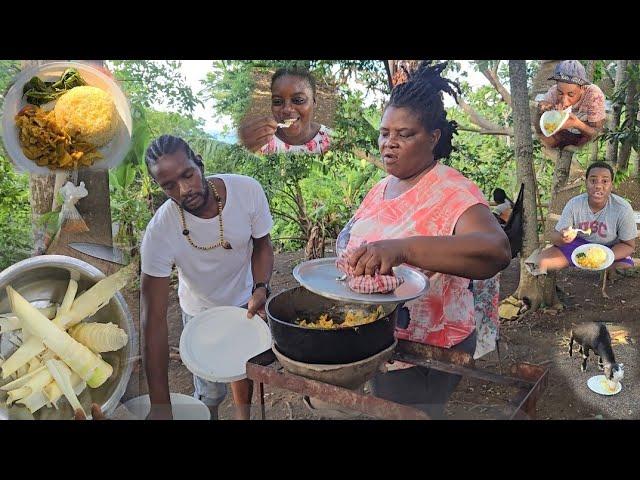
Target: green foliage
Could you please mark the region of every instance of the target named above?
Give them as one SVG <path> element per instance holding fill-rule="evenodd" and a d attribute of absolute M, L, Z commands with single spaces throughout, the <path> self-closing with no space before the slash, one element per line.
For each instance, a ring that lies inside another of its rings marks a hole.
<path fill-rule="evenodd" d="M 0 149 L 0 230 L 1 234 L 0 263 L 0 271 L 14 263 L 30 256 L 32 243 L 31 222 L 31 216 L 29 200 L 29 178 L 27 174 L 17 174 L 2 145 Z M 2 108 L 4 95 L 9 88 L 15 76 L 19 71 L 20 63 L 14 60 L 0 60 L 0 111 Z"/>
<path fill-rule="evenodd" d="M 181 61 L 152 61 L 130 60 L 111 60 L 108 64 L 115 77 L 119 80 L 132 104 L 138 104 L 146 108 L 150 108 L 155 104 L 165 104 L 172 109 L 192 114 L 196 106 L 202 103 L 187 84 L 186 80 L 179 70 L 181 65 Z"/>

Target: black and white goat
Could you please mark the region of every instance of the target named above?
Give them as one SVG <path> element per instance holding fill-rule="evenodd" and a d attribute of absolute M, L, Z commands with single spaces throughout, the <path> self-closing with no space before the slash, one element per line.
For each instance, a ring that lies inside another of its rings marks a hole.
<path fill-rule="evenodd" d="M 571 331 L 571 336 L 569 346 L 569 355 L 572 356 L 573 344 L 574 341 L 580 345 L 579 351 L 582 355 L 583 361 L 582 360 L 581 370 L 586 371 L 587 360 L 589 356 L 589 350 L 592 350 L 599 357 L 598 364 L 599 368 L 603 370 L 606 378 L 614 382 L 619 382 L 624 377 L 624 365 L 616 363 L 612 347 L 610 335 L 604 323 L 596 322 L 586 322 L 573 327 Z"/>

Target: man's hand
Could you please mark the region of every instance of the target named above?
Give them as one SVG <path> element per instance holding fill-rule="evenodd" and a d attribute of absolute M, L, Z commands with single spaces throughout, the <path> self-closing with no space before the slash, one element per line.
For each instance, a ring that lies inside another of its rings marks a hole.
<path fill-rule="evenodd" d="M 91 409 L 92 420 L 106 420 L 105 416 L 101 410 L 100 406 L 92 402 Z M 74 413 L 74 420 L 87 420 L 87 419 L 84 413 L 81 409 L 77 409 Z"/>
<path fill-rule="evenodd" d="M 538 104 L 538 109 L 539 113 L 544 113 L 545 111 L 549 111 L 554 109 L 555 107 L 553 104 L 545 101 L 540 101 Z"/>
<path fill-rule="evenodd" d="M 262 287 L 258 287 L 255 291 L 251 297 L 248 302 L 248 309 L 247 318 L 253 318 L 257 313 L 262 319 L 266 319 L 266 315 L 265 306 L 267 299 L 267 295 L 266 288 Z"/>
<path fill-rule="evenodd" d="M 561 130 L 568 130 L 576 127 L 577 126 L 577 122 L 581 122 L 580 121 L 574 113 L 569 113 L 569 115 L 562 127 Z"/>
<path fill-rule="evenodd" d="M 348 260 L 350 266 L 354 268 L 354 276 L 379 274 L 384 275 L 392 274 L 392 267 L 400 265 L 406 262 L 406 253 L 403 241 L 398 239 L 392 240 L 384 240 L 368 243 L 356 249 L 350 256 Z"/>
<path fill-rule="evenodd" d="M 563 229 L 561 232 L 561 238 L 563 243 L 568 244 L 570 243 L 576 238 L 577 234 L 577 230 L 574 229 L 570 227 L 569 228 Z"/>

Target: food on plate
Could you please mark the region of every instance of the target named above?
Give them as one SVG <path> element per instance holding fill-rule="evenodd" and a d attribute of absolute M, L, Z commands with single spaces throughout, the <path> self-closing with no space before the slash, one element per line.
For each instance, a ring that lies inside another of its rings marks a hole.
<path fill-rule="evenodd" d="M 613 393 L 617 390 L 618 384 L 618 382 L 614 380 L 610 380 L 608 379 L 604 376 L 603 375 L 600 381 L 600 384 L 603 390 L 609 392 L 609 393 Z"/>
<path fill-rule="evenodd" d="M 55 100 L 70 90 L 76 87 L 86 85 L 86 83 L 77 70 L 73 68 L 68 68 L 63 73 L 60 79 L 54 82 L 46 82 L 36 76 L 32 77 L 23 87 L 23 95 L 28 103 L 34 105 L 39 106 Z"/>
<path fill-rule="evenodd" d="M 19 112 L 15 118 L 19 141 L 23 152 L 25 156 L 40 166 L 46 166 L 53 169 L 71 169 L 92 164 L 96 160 L 104 157 L 96 150 L 96 146 L 90 143 L 73 141 L 69 134 L 62 130 L 56 122 L 54 112 L 48 112 L 36 106 L 28 105 Z"/>
<path fill-rule="evenodd" d="M 341 320 L 337 318 L 331 318 L 330 314 L 322 314 L 315 320 L 296 319 L 296 324 L 303 327 L 319 329 L 335 329 L 353 327 L 373 322 L 386 315 L 382 306 L 378 306 L 375 311 L 371 312 L 360 309 L 353 309 L 346 312 Z"/>
<path fill-rule="evenodd" d="M 581 266 L 585 268 L 594 269 L 598 269 L 605 263 L 607 259 L 607 255 L 606 251 L 602 248 L 594 246 L 587 249 L 583 252 L 576 254 L 576 262 Z"/>
<path fill-rule="evenodd" d="M 554 122 L 544 122 L 544 127 L 547 132 L 551 132 L 555 131 L 558 126 L 558 123 Z"/>
<path fill-rule="evenodd" d="M 56 124 L 76 141 L 89 143 L 99 147 L 103 146 L 113 139 L 117 131 L 119 123 L 119 116 L 112 96 L 107 92 L 99 88 L 91 86 L 81 86 L 72 89 L 58 99 L 54 109 Z"/>

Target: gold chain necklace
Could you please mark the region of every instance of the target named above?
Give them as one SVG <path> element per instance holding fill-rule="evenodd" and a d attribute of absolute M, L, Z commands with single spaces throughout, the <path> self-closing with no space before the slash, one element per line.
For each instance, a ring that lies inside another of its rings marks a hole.
<path fill-rule="evenodd" d="M 218 212 L 220 236 L 219 241 L 214 244 L 207 246 L 201 246 L 197 245 L 192 241 L 189 230 L 186 225 L 186 220 L 184 215 L 184 211 L 181 205 L 178 205 L 183 229 L 182 233 L 185 235 L 190 245 L 200 250 L 211 250 L 220 246 L 225 249 L 232 249 L 231 244 L 224 239 L 222 213 L 222 204 L 221 199 L 214 185 L 212 180 L 208 180 L 207 183 L 213 194 L 215 199 L 218 203 Z"/>

